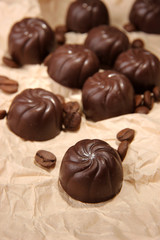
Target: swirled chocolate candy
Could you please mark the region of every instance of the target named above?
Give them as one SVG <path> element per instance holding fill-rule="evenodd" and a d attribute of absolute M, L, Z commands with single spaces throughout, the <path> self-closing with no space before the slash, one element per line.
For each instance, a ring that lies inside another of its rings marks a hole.
<path fill-rule="evenodd" d="M 136 0 L 133 5 L 130 12 L 129 17 L 130 22 L 134 25 L 137 30 L 142 31 L 147 33 L 160 34 L 160 0 Z"/>
<path fill-rule="evenodd" d="M 148 51 L 141 48 L 137 48 L 139 49 L 130 49 L 124 52 L 119 55 L 115 62 L 114 68 L 121 73 L 127 76 L 133 85 L 137 93 L 142 93 L 146 90 L 148 89 L 152 89 L 155 85 L 160 86 L 160 62 L 158 58 L 155 55 Z"/>
<path fill-rule="evenodd" d="M 97 73 L 87 79 L 83 87 L 82 92 L 83 111 L 87 119 L 94 121 L 98 121 L 125 114 L 132 113 L 134 110 L 134 90 L 129 80 L 123 75 L 115 71 L 111 70 L 105 70 L 107 71 Z"/>
<path fill-rule="evenodd" d="M 86 139 L 78 142 L 73 146 L 68 149 L 63 158 L 60 169 L 60 177 L 59 175 L 60 182 L 63 188 L 69 195 L 75 199 L 83 202 L 92 203 L 96 203 L 108 200 L 114 197 L 121 190 L 123 178 L 123 171 L 122 167 L 121 160 L 116 150 L 112 148 L 109 144 L 101 140 L 96 139 L 90 140 L 91 139 Z"/>
<path fill-rule="evenodd" d="M 85 44 L 86 47 L 95 52 L 95 53 L 99 59 L 101 64 L 104 65 L 112 66 L 113 65 L 115 60 L 120 53 L 128 49 L 129 47 L 129 41 L 127 36 L 121 31 L 118 28 L 110 26 L 105 25 L 101 25 L 90 30 L 84 44 Z"/>
<path fill-rule="evenodd" d="M 18 22 L 13 25 L 9 34 L 8 44 L 9 50 L 9 52 L 14 61 L 20 65 L 41 63 L 45 57 L 46 57 L 53 47 L 54 45 L 54 33 L 50 27 L 44 20 L 37 18 L 26 18 Z"/>
<path fill-rule="evenodd" d="M 33 89 L 27 89 L 23 91 L 18 95 L 14 98 L 9 109 L 7 118 L 7 122 L 9 129 L 17 135 L 27 140 L 40 141 L 47 140 L 53 138 L 60 133 L 62 122 L 62 107 L 60 102 L 56 96 L 51 92 L 38 88 Z"/>
<path fill-rule="evenodd" d="M 103 2 L 99 0 L 77 0 L 73 2 L 72 2 L 69 7 L 67 12 L 66 21 L 66 25 L 68 30 L 70 31 L 83 33 L 87 32 L 92 28 L 99 25 L 104 24 L 109 24 L 109 16 L 107 8 Z"/>
<path fill-rule="evenodd" d="M 48 68 L 48 72 L 50 77 L 60 84 L 71 88 L 82 88 L 83 85 L 86 79 L 93 74 L 98 71 L 99 67 L 99 61 L 95 53 L 81 45 L 67 44 L 56 49 L 53 53 L 48 63 L 47 62 Z"/>

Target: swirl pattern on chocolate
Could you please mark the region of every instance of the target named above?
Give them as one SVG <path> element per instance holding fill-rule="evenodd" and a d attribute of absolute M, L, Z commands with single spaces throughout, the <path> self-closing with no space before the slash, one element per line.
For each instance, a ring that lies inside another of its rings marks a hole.
<path fill-rule="evenodd" d="M 95 139 L 91 140 L 89 139 L 85 139 L 78 142 L 73 146 L 68 149 L 63 158 L 60 169 L 60 174 L 59 179 L 62 186 L 65 191 L 73 198 L 83 202 L 96 203 L 108 200 L 112 198 L 117 194 L 118 194 L 122 186 L 123 176 L 123 171 L 122 167 L 121 160 L 116 150 L 112 148 L 109 144 L 101 140 Z"/>
<path fill-rule="evenodd" d="M 115 60 L 120 53 L 128 49 L 129 47 L 129 41 L 127 36 L 121 31 L 118 28 L 110 26 L 105 25 L 101 25 L 90 30 L 84 44 L 85 44 L 85 46 L 91 50 L 96 54 L 99 59 L 101 64 L 104 65 L 112 66 L 113 65 Z"/>
<path fill-rule="evenodd" d="M 87 32 L 92 28 L 99 25 L 105 24 L 109 24 L 109 16 L 107 8 L 103 2 L 99 0 L 77 0 L 73 2 L 72 2 L 69 7 L 67 12 L 66 21 L 66 25 L 68 30 L 70 31 L 83 33 Z"/>
<path fill-rule="evenodd" d="M 147 33 L 160 34 L 160 25 L 159 27 L 160 19 L 160 0 L 136 0 L 133 5 L 130 12 L 129 17 L 130 21 L 136 28 L 136 29 Z"/>
<path fill-rule="evenodd" d="M 117 116 L 134 112 L 134 91 L 132 86 L 129 80 L 123 75 L 115 71 L 111 70 L 107 70 L 103 72 L 99 72 L 88 78 L 83 87 L 82 91 L 82 95 L 83 111 L 87 119 L 94 121 L 98 121 Z"/>
<path fill-rule="evenodd" d="M 61 129 L 62 123 L 62 107 L 57 97 L 51 92 L 38 88 L 33 89 L 27 89 L 23 91 L 14 98 L 9 109 L 7 120 L 8 127 L 17 135 L 27 140 L 41 141 L 50 139 L 54 137 L 59 134 Z"/>
<path fill-rule="evenodd" d="M 60 84 L 71 88 L 82 88 L 83 85 L 86 79 L 93 74 L 98 71 L 99 67 L 99 61 L 95 53 L 81 45 L 73 44 L 66 44 L 56 49 L 53 53 L 48 63 L 47 62 L 48 68 L 48 73 L 50 77 Z"/>
<path fill-rule="evenodd" d="M 24 19 L 18 22 L 13 25 L 9 34 L 8 44 L 9 48 L 9 52 L 14 61 L 20 65 L 41 63 L 43 60 L 49 53 L 52 49 L 54 45 L 54 33 L 50 27 L 44 20 L 37 18 L 24 18 Z"/>
<path fill-rule="evenodd" d="M 137 93 L 142 93 L 146 90 L 148 89 L 152 90 L 152 89 L 155 85 L 160 86 L 160 62 L 158 58 L 155 55 L 148 51 L 143 49 L 137 48 L 139 49 L 130 49 L 120 54 L 115 62 L 114 69 L 127 76 L 133 85 Z"/>

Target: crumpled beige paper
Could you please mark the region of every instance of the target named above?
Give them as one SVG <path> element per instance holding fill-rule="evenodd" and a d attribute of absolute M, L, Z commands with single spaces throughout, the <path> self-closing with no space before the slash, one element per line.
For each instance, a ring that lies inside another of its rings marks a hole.
<path fill-rule="evenodd" d="M 6 119 L 0 121 L 0 240 L 51 240 L 55 239 L 68 240 L 73 240 L 77 239 L 82 240 L 160 240 L 160 234 L 160 116 L 160 103 L 155 103 L 153 108 L 148 115 L 134 114 L 125 115 L 95 123 L 88 121 L 83 117 L 81 127 L 78 132 L 63 132 L 55 138 L 51 140 L 42 142 L 32 142 L 23 140 L 8 130 L 6 123 Z M 98 138 L 107 142 L 112 146 L 117 148 L 118 144 L 116 137 L 117 132 L 126 127 L 135 129 L 136 133 L 135 138 L 131 144 L 123 164 L 124 174 L 124 180 L 122 189 L 118 195 L 113 199 L 104 203 L 94 204 L 86 204 L 72 199 L 65 193 L 59 184 L 58 180 L 60 164 L 65 151 L 79 140 L 86 138 Z M 70 1 L 41 0 L 0 0 L 0 58 L 7 52 L 7 38 L 11 25 L 15 22 L 27 16 L 43 16 L 54 27 L 58 24 L 63 24 L 65 20 L 65 14 Z M 19 92 L 28 87 L 41 87 L 54 92 L 64 95 L 67 100 L 74 100 L 81 101 L 81 94 L 80 90 L 72 90 L 61 86 L 49 78 L 45 66 L 41 65 L 27 65 L 20 69 L 12 69 L 5 66 L 0 62 L 0 74 L 5 75 L 19 82 Z M 110 12 L 111 24 L 122 28 L 123 24 L 127 22 L 128 14 L 130 8 L 134 0 L 106 0 L 107 5 Z M 40 149 L 44 149 L 53 152 L 57 157 L 57 163 L 55 168 L 51 171 L 47 171 L 35 165 L 34 160 L 35 153 Z M 144 40 L 146 48 L 150 50 L 160 57 L 160 36 L 150 35 L 141 32 L 137 33 L 128 33 L 130 40 L 140 38 Z M 8 109 L 13 98 L 16 94 L 7 95 L 0 90 L 0 109 Z M 67 42 L 83 42 L 85 38 L 86 34 L 81 34 L 67 33 Z"/>

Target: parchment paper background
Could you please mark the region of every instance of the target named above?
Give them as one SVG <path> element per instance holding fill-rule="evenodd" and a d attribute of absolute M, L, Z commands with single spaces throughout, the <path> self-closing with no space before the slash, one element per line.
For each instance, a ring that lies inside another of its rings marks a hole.
<path fill-rule="evenodd" d="M 68 240 L 73 240 L 77 239 L 84 240 L 148 240 L 152 239 L 156 240 L 160 240 L 160 104 L 155 103 L 153 108 L 148 115 L 136 114 L 125 115 L 95 123 L 87 121 L 83 116 L 81 127 L 77 133 L 63 132 L 55 138 L 51 140 L 42 142 L 32 142 L 23 140 L 8 130 L 6 123 L 6 119 L 0 120 L 0 240 L 51 240 L 55 239 Z M 123 163 L 124 175 L 124 180 L 121 192 L 113 199 L 107 202 L 96 204 L 85 204 L 70 198 L 61 188 L 58 183 L 59 169 L 63 155 L 67 149 L 81 139 L 90 138 L 98 138 L 108 142 L 112 146 L 117 148 L 118 144 L 116 137 L 117 132 L 126 127 L 133 128 L 136 132 L 135 139 L 131 144 L 126 157 Z M 0 59 L 7 51 L 7 40 L 8 34 L 13 23 L 25 17 L 34 16 L 39 16 L 45 18 L 53 28 L 58 24 L 64 24 L 66 11 L 70 0 L 0 0 Z M 31 88 L 40 87 L 64 95 L 67 100 L 74 100 L 81 101 L 81 92 L 78 90 L 72 90 L 59 85 L 49 78 L 46 69 L 45 65 L 27 65 L 20 69 L 12 69 L 5 66 L 0 61 L 0 75 L 5 75 L 19 82 L 19 92 L 26 88 L 33 87 Z M 107 5 L 110 14 L 111 24 L 122 28 L 123 24 L 127 22 L 128 13 L 134 0 L 108 0 L 104 1 Z M 53 152 L 57 157 L 57 163 L 55 168 L 51 171 L 47 171 L 39 167 L 34 164 L 34 156 L 38 149 L 44 149 Z M 130 40 L 140 38 L 144 40 L 146 48 L 155 53 L 160 59 L 160 35 L 150 35 L 141 32 L 137 33 L 128 33 Z M 0 109 L 8 109 L 12 100 L 16 94 L 7 95 L 0 90 Z M 81 34 L 67 33 L 67 42 L 74 43 L 82 43 L 87 35 Z"/>

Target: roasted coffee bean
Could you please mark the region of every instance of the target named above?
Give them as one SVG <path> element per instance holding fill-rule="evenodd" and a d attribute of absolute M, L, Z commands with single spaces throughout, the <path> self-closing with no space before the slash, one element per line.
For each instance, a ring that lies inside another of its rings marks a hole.
<path fill-rule="evenodd" d="M 59 94 L 56 94 L 56 95 L 60 102 L 62 106 L 65 104 L 65 100 L 63 96 Z"/>
<path fill-rule="evenodd" d="M 66 113 L 71 113 L 78 112 L 80 108 L 80 106 L 78 102 L 74 102 L 70 101 L 70 102 L 65 103 L 63 107 L 63 111 Z"/>
<path fill-rule="evenodd" d="M 7 66 L 13 68 L 20 68 L 20 64 L 19 66 L 15 61 L 10 58 L 4 56 L 2 59 L 3 63 Z"/>
<path fill-rule="evenodd" d="M 148 114 L 149 112 L 149 108 L 148 108 L 145 106 L 140 106 L 135 109 L 135 113 L 137 113 Z"/>
<path fill-rule="evenodd" d="M 14 80 L 8 78 L 8 77 L 0 75 L 0 89 L 6 93 L 14 93 L 18 91 L 18 82 Z"/>
<path fill-rule="evenodd" d="M 56 42 L 59 44 L 64 44 L 66 40 L 65 35 L 64 33 L 58 32 L 55 34 Z"/>
<path fill-rule="evenodd" d="M 123 28 L 128 32 L 132 32 L 136 30 L 134 25 L 130 23 L 128 23 L 124 25 Z"/>
<path fill-rule="evenodd" d="M 136 39 L 132 42 L 131 47 L 134 48 L 143 48 L 144 46 L 144 42 L 140 39 Z"/>
<path fill-rule="evenodd" d="M 63 119 L 63 122 L 64 130 L 72 131 L 76 131 L 80 128 L 81 120 L 81 114 L 78 112 L 69 112 L 67 113 L 66 113 Z"/>
<path fill-rule="evenodd" d="M 7 114 L 6 110 L 0 110 L 0 119 L 4 119 Z"/>
<path fill-rule="evenodd" d="M 135 131 L 134 130 L 129 128 L 126 128 L 124 129 L 119 132 L 118 131 L 117 138 L 120 142 L 121 140 L 121 142 L 127 140 L 125 141 L 131 142 L 133 140 L 135 133 Z"/>
<path fill-rule="evenodd" d="M 155 99 L 155 101 L 159 102 L 160 100 L 160 87 L 156 86 L 155 86 L 152 91 L 153 93 L 153 95 Z"/>
<path fill-rule="evenodd" d="M 51 168 L 55 167 L 56 161 L 56 156 L 52 153 L 48 151 L 44 150 L 40 150 L 36 153 L 35 158 L 35 162 L 39 165 L 46 168 Z"/>
<path fill-rule="evenodd" d="M 150 109 L 151 109 L 152 101 L 151 94 L 152 93 L 148 90 L 144 92 L 144 105 Z"/>
<path fill-rule="evenodd" d="M 143 99 L 142 95 L 135 95 L 135 107 L 137 107 L 143 105 Z"/>
<path fill-rule="evenodd" d="M 62 33 L 66 33 L 67 31 L 67 27 L 64 25 L 58 25 L 60 26 L 56 26 L 55 31 L 55 33 L 60 33 L 58 32 Z"/>
<path fill-rule="evenodd" d="M 128 148 L 129 144 L 128 141 L 124 141 L 120 143 L 117 151 L 118 151 L 119 154 L 121 158 L 121 161 L 123 161 L 127 153 Z"/>

